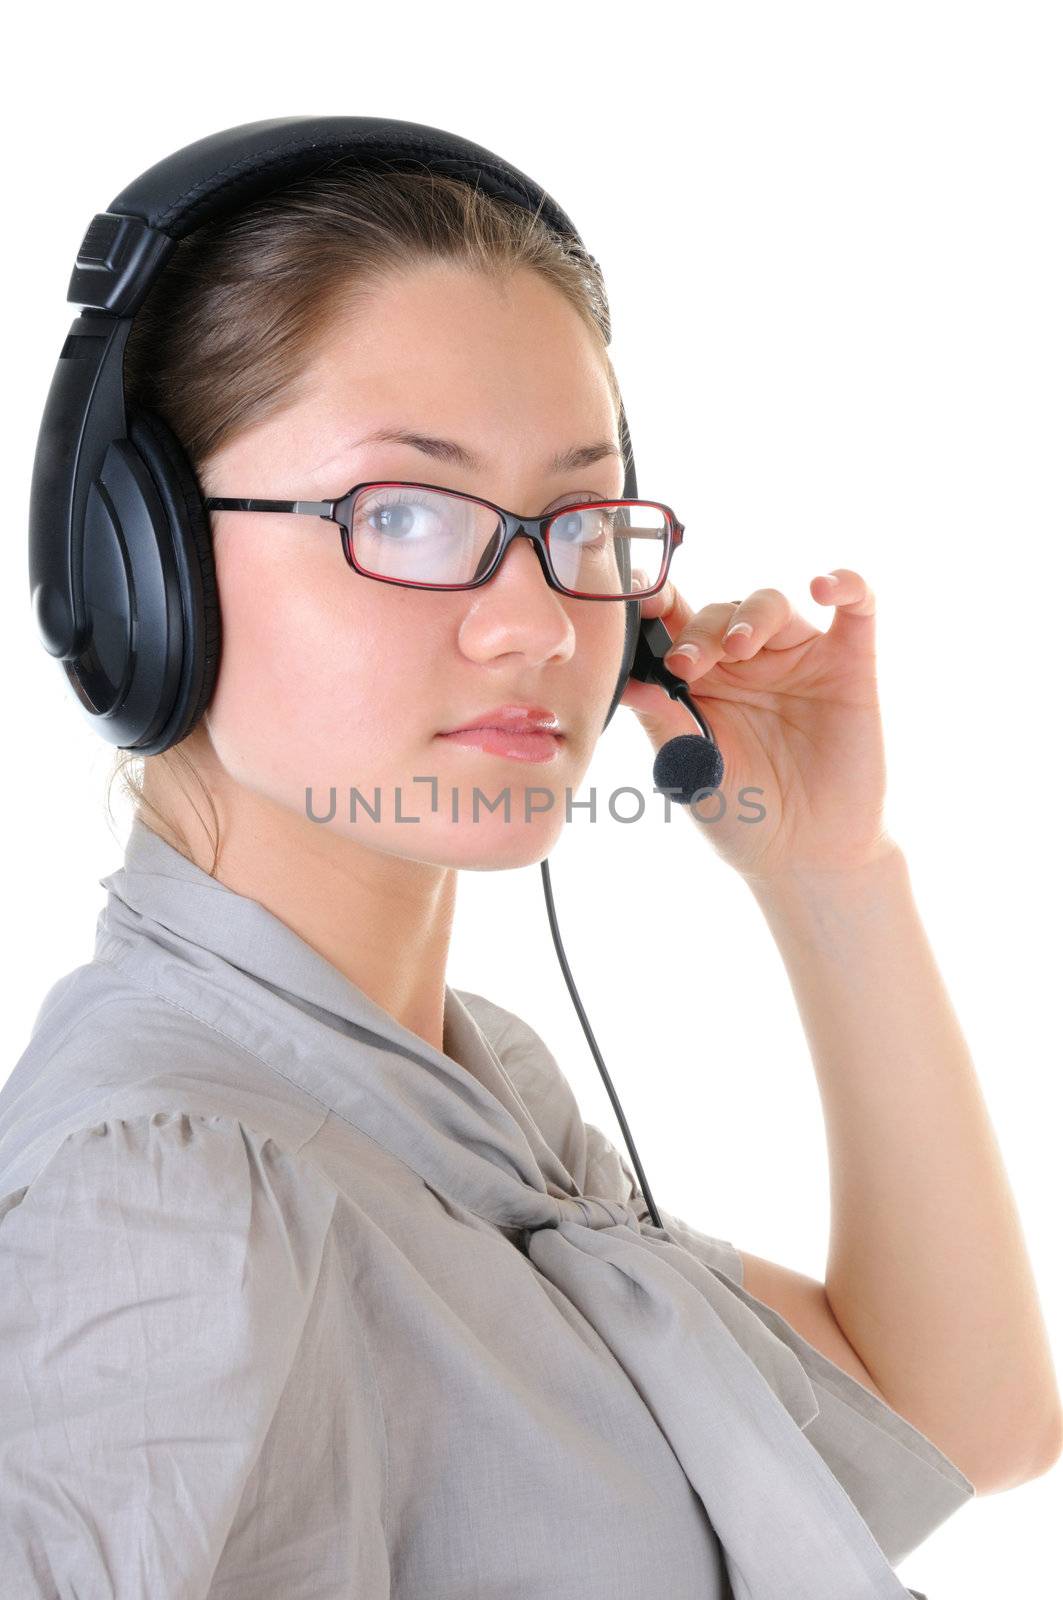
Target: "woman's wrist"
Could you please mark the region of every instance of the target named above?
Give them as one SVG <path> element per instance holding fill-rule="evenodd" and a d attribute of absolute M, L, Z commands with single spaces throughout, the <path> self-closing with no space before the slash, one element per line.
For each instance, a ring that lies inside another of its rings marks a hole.
<path fill-rule="evenodd" d="M 869 857 L 860 861 L 834 867 L 814 867 L 792 866 L 770 874 L 744 873 L 740 874 L 760 904 L 766 907 L 773 905 L 781 907 L 793 902 L 804 903 L 811 899 L 846 903 L 881 894 L 889 885 L 908 879 L 908 862 L 900 845 L 894 838 L 884 838 Z"/>

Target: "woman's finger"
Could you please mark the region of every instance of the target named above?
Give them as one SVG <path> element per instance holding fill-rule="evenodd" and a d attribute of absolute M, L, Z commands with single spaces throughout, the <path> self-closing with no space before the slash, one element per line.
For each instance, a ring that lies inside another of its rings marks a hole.
<path fill-rule="evenodd" d="M 740 603 L 722 602 L 707 606 L 688 620 L 665 661 L 669 668 L 689 683 L 723 659 L 746 660 L 752 658 L 763 648 L 780 650 L 808 642 L 819 635 L 819 630 L 795 612 L 787 597 L 777 589 L 765 588 L 756 591 Z"/>
<path fill-rule="evenodd" d="M 831 574 L 816 576 L 809 584 L 818 586 L 819 594 L 813 593 L 813 598 L 820 604 L 838 607 L 835 620 L 840 616 L 863 619 L 874 617 L 876 606 L 874 594 L 865 580 L 856 572 L 850 569 L 832 569 Z"/>
<path fill-rule="evenodd" d="M 642 618 L 657 617 L 663 622 L 672 637 L 684 626 L 693 614 L 693 609 L 680 595 L 673 580 L 669 579 L 659 592 L 639 601 Z"/>

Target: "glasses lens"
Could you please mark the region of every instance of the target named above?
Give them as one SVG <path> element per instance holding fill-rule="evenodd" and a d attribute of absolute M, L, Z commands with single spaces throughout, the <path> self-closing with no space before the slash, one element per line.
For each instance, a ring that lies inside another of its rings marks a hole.
<path fill-rule="evenodd" d="M 474 582 L 494 561 L 502 535 L 502 522 L 488 506 L 449 493 L 400 484 L 372 485 L 358 496 L 352 512 L 351 543 L 353 556 L 359 567 L 375 576 L 430 586 L 460 586 Z M 558 583 L 578 594 L 624 596 L 642 594 L 655 587 L 662 573 L 667 545 L 667 518 L 658 506 L 638 502 L 627 505 L 613 503 L 565 509 L 552 519 L 547 530 L 547 547 Z"/>
<path fill-rule="evenodd" d="M 351 542 L 355 562 L 365 571 L 380 577 L 436 586 L 454 586 L 472 582 L 493 558 L 501 531 L 500 519 L 486 506 L 453 495 L 403 484 L 372 485 L 357 497 L 352 513 Z"/>
<path fill-rule="evenodd" d="M 610 503 L 566 509 L 551 521 L 547 530 L 547 544 L 551 561 L 560 584 L 582 595 L 637 596 L 655 588 L 663 572 L 668 544 L 668 520 L 662 507 L 642 502 Z"/>

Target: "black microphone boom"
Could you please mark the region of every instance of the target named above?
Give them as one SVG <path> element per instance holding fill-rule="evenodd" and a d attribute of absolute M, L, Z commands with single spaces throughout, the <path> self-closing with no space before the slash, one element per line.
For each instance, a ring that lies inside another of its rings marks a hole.
<path fill-rule="evenodd" d="M 718 787 L 724 775 L 724 762 L 711 728 L 690 696 L 687 684 L 665 666 L 663 658 L 672 647 L 673 641 L 660 618 L 642 618 L 630 676 L 640 681 L 660 684 L 673 699 L 681 700 L 702 730 L 701 734 L 679 735 L 670 740 L 658 751 L 653 770 L 654 781 L 657 788 L 665 792 L 679 790 L 671 796 L 683 805 L 690 805 L 699 791 Z"/>

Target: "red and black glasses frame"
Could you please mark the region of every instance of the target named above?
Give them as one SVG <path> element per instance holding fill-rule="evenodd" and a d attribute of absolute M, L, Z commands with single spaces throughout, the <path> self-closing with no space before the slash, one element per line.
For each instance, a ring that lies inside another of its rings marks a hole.
<path fill-rule="evenodd" d="M 481 498 L 439 485 L 406 481 L 376 481 L 357 485 L 335 500 L 285 501 L 253 498 L 209 497 L 204 502 L 206 509 L 251 512 L 272 512 L 311 515 L 337 523 L 341 531 L 341 544 L 347 564 L 362 576 L 386 583 L 432 590 L 455 591 L 474 589 L 487 583 L 497 570 L 510 544 L 517 536 L 527 536 L 533 543 L 548 586 L 574 598 L 611 601 L 647 597 L 659 592 L 667 581 L 672 555 L 683 541 L 684 527 L 667 504 L 639 499 L 578 501 L 541 517 L 522 517 Z M 488 507 L 501 521 L 503 532 L 494 557 L 483 573 L 468 582 L 453 584 L 425 583 L 371 572 L 359 565 L 353 554 L 351 524 L 355 500 L 362 491 L 377 488 L 420 488 Z M 663 539 L 665 546 L 660 575 L 655 585 L 634 595 L 614 595 L 576 591 L 562 584 L 554 574 L 549 555 L 549 528 L 552 523 L 575 510 L 626 506 L 650 506 L 664 514 L 665 526 L 659 533 L 650 531 L 642 536 Z"/>

